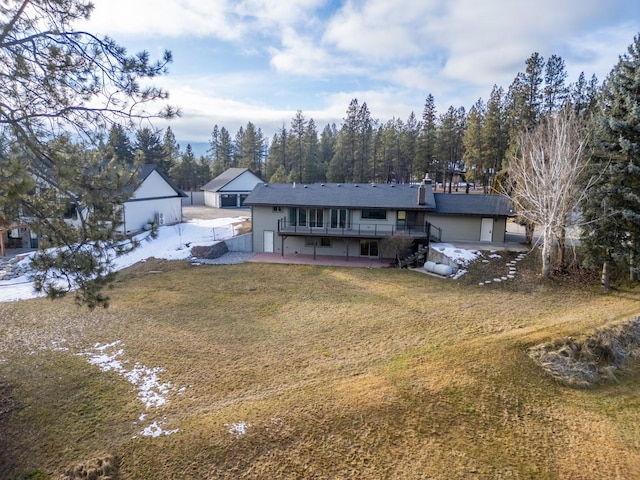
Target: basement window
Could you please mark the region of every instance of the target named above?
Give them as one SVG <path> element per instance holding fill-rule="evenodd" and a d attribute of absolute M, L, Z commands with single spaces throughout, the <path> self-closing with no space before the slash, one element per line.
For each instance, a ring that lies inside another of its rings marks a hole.
<path fill-rule="evenodd" d="M 328 237 L 305 237 L 305 246 L 309 247 L 313 247 L 315 243 L 316 247 L 331 247 L 331 239 Z"/>

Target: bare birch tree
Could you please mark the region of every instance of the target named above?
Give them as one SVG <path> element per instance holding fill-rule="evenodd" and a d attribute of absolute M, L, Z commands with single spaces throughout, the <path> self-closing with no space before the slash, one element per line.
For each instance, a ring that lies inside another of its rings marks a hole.
<path fill-rule="evenodd" d="M 553 253 L 556 246 L 556 239 L 563 239 L 567 228 L 575 224 L 572 215 L 586 194 L 590 181 L 584 182 L 582 177 L 589 162 L 585 154 L 587 135 L 579 120 L 570 109 L 565 109 L 549 116 L 533 129 L 523 132 L 518 139 L 518 150 L 510 164 L 511 196 L 519 215 L 527 221 L 536 225 L 542 232 L 542 276 L 546 278 L 550 275 Z"/>

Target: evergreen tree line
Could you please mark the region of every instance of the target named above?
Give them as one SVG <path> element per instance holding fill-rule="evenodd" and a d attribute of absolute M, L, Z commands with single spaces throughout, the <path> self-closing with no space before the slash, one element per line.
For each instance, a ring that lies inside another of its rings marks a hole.
<path fill-rule="evenodd" d="M 249 122 L 246 128 L 241 128 L 233 139 L 225 127 L 213 126 L 208 158 L 212 165 L 211 174 L 215 176 L 230 167 L 247 167 L 269 182 L 393 182 L 404 183 L 420 181 L 427 174 L 441 185 L 451 187 L 455 180 L 464 175 L 468 181 L 490 186 L 497 173 L 505 168 L 519 132 L 539 124 L 544 117 L 568 105 L 578 111 L 586 111 L 593 108 L 598 90 L 598 79 L 593 75 L 588 82 L 583 72 L 574 83 L 568 84 L 565 62 L 554 54 L 546 61 L 536 52 L 525 63 L 525 71 L 517 74 L 513 82 L 506 91 L 502 87 L 494 86 L 487 102 L 480 98 L 467 113 L 464 107 L 451 106 L 443 113 L 437 112 L 433 95 L 428 94 L 420 119 L 412 111 L 407 119 L 393 118 L 384 122 L 374 118 L 365 102 L 361 104 L 355 98 L 349 103 L 342 125 L 328 124 L 320 132 L 313 118 L 306 119 L 302 111 L 296 113 L 288 127 L 284 124 L 273 136 L 268 146 L 261 130 Z"/>
<path fill-rule="evenodd" d="M 451 106 L 443 113 L 437 112 L 434 95 L 427 95 L 420 119 L 412 111 L 407 119 L 393 118 L 384 122 L 373 118 L 367 104 L 354 99 L 349 103 L 342 125 L 328 124 L 320 132 L 313 118 L 306 119 L 302 111 L 297 111 L 289 126 L 283 124 L 269 142 L 260 128 L 249 122 L 233 135 L 223 126 L 214 125 L 206 154 L 197 158 L 189 144 L 182 152 L 170 127 L 163 132 L 145 128 L 138 130 L 132 142 L 119 124 L 112 126 L 106 144 L 107 151 L 126 161 L 157 164 L 182 190 L 196 190 L 229 168 L 238 167 L 248 168 L 269 182 L 347 182 L 406 183 L 419 181 L 427 175 L 449 193 L 460 178 L 481 185 L 488 191 L 500 172 L 506 170 L 520 131 L 535 127 L 547 116 L 568 105 L 580 113 L 593 109 L 598 91 L 598 79 L 593 75 L 588 82 L 582 73 L 575 83 L 568 84 L 565 62 L 554 54 L 546 61 L 536 52 L 525 63 L 525 71 L 517 74 L 508 90 L 494 85 L 487 102 L 481 98 L 467 111 L 462 107 Z"/>

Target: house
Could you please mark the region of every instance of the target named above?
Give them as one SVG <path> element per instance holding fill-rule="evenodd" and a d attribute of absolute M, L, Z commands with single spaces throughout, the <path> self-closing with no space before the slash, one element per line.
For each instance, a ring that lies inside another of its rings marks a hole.
<path fill-rule="evenodd" d="M 144 165 L 138 168 L 137 179 L 138 185 L 129 198 L 123 205 L 123 222 L 116 230 L 119 234 L 128 235 L 137 233 L 147 228 L 149 222 L 155 222 L 160 225 L 170 225 L 182 222 L 182 198 L 187 195 L 179 190 L 167 176 L 154 165 Z M 6 228 L 0 228 L 0 255 L 5 257 L 7 248 L 32 250 L 38 248 L 38 237 L 29 227 L 29 219 L 17 219 L 14 224 Z M 71 222 L 77 222 L 77 212 L 70 210 L 66 219 Z"/>
<path fill-rule="evenodd" d="M 209 182 L 200 189 L 204 191 L 204 201 L 205 205 L 218 208 L 225 208 L 242 207 L 246 198 L 256 185 L 263 181 L 247 168 L 230 168 Z"/>
<path fill-rule="evenodd" d="M 429 179 L 419 184 L 346 184 L 330 183 L 301 185 L 260 183 L 256 186 L 244 203 L 252 208 L 253 248 L 255 252 L 271 252 L 285 254 L 314 254 L 382 258 L 381 241 L 400 233 L 411 237 L 416 244 L 426 245 L 431 241 L 505 242 L 507 218 L 514 215 L 513 205 L 507 197 L 500 195 L 462 194 L 434 194 Z"/>
<path fill-rule="evenodd" d="M 151 221 L 161 225 L 170 225 L 182 222 L 182 198 L 188 196 L 175 186 L 173 182 L 156 166 L 152 164 L 146 164 L 139 167 L 137 180 L 138 184 L 132 195 L 123 203 L 123 223 L 117 230 L 120 234 L 130 235 L 144 230 Z"/>

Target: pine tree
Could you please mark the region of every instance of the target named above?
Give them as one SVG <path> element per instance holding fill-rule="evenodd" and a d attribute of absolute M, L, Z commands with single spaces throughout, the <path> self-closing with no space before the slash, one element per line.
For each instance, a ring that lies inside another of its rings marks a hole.
<path fill-rule="evenodd" d="M 464 148 L 465 152 L 463 158 L 465 164 L 467 185 L 467 188 L 471 179 L 475 182 L 480 181 L 486 183 L 484 172 L 488 171 L 488 157 L 486 149 L 484 130 L 485 126 L 486 109 L 483 101 L 480 98 L 470 109 L 467 119 L 467 127 L 464 132 L 463 139 Z"/>
<path fill-rule="evenodd" d="M 598 92 L 598 82 L 597 78 L 594 74 L 589 82 L 587 82 L 583 71 L 581 72 L 576 83 L 570 86 L 569 101 L 575 111 L 579 115 L 588 115 L 593 111 L 596 105 Z"/>
<path fill-rule="evenodd" d="M 148 80 L 163 74 L 171 60 L 171 52 L 165 52 L 161 60 L 154 62 L 146 51 L 132 56 L 113 40 L 73 27 L 89 19 L 94 5 L 84 0 L 32 0 L 28 1 L 5 1 L 0 8 L 0 78 L 0 99 L 0 129 L 5 129 L 17 145 L 22 163 L 17 180 L 0 183 L 0 211 L 9 197 L 13 206 L 21 204 L 20 210 L 29 212 L 29 216 L 19 219 L 42 238 L 47 246 L 64 248 L 40 252 L 39 275 L 48 272 L 69 279 L 66 285 L 59 284 L 53 276 L 36 283 L 36 287 L 54 298 L 75 290 L 77 302 L 92 306 L 107 305 L 108 299 L 102 288 L 112 279 L 109 259 L 120 253 L 118 240 L 107 236 L 120 221 L 118 208 L 104 210 L 113 214 L 109 221 L 95 212 L 99 209 L 92 202 L 102 201 L 92 185 L 97 185 L 114 201 L 121 200 L 122 179 L 131 175 L 131 167 L 124 162 L 133 160 L 121 150 L 109 152 L 106 159 L 93 151 L 104 134 L 113 124 L 128 125 L 133 121 L 157 117 L 171 118 L 179 112 L 167 106 L 152 110 L 154 101 L 166 101 L 167 92 L 149 85 Z M 11 188 L 21 184 L 23 172 L 58 191 L 55 200 L 51 194 L 52 208 L 30 209 L 31 192 Z M 64 197 L 79 208 L 79 221 L 74 224 L 47 220 L 55 213 L 57 197 Z M 65 151 L 56 151 L 63 138 L 74 138 L 78 148 L 65 145 Z M 87 183 L 86 171 L 91 171 L 92 182 Z M 89 212 L 101 221 L 88 219 Z"/>
<path fill-rule="evenodd" d="M 545 83 L 543 91 L 543 109 L 546 115 L 548 115 L 563 108 L 568 100 L 569 94 L 569 90 L 565 83 L 567 75 L 564 59 L 556 55 L 552 55 L 547 61 L 545 67 L 544 79 Z"/>
<path fill-rule="evenodd" d="M 483 173 L 483 182 L 485 186 L 485 193 L 488 193 L 488 189 L 494 187 L 488 183 L 489 178 L 494 176 L 498 172 L 506 167 L 507 161 L 506 156 L 509 143 L 509 134 L 506 123 L 506 117 L 504 101 L 504 92 L 502 88 L 494 85 L 487 103 L 487 112 L 485 116 L 484 128 L 482 134 L 486 157 L 486 162 Z"/>
<path fill-rule="evenodd" d="M 164 158 L 165 173 L 169 174 L 174 164 L 179 160 L 180 156 L 180 146 L 177 142 L 174 134 L 171 128 L 167 127 L 163 136 L 162 147 Z"/>
<path fill-rule="evenodd" d="M 217 124 L 213 128 L 211 135 L 211 139 L 209 141 L 209 148 L 207 149 L 207 153 L 210 157 L 211 161 L 214 165 L 219 162 L 220 137 L 220 131 Z"/>
<path fill-rule="evenodd" d="M 604 83 L 596 112 L 593 119 L 593 138 L 592 142 L 593 174 L 600 177 L 591 188 L 582 209 L 586 226 L 583 230 L 582 240 L 590 264 L 602 266 L 602 282 L 605 287 L 609 286 L 610 279 L 609 274 L 611 267 L 617 263 L 629 269 L 631 280 L 637 280 L 640 249 L 640 131 L 638 127 L 640 123 L 640 35 L 637 35 L 625 54 L 621 57 Z"/>
<path fill-rule="evenodd" d="M 244 126 L 240 126 L 236 134 L 232 144 L 232 161 L 230 166 L 233 168 L 239 167 L 240 163 L 242 151 L 242 145 L 245 134 Z"/>
<path fill-rule="evenodd" d="M 107 142 L 105 146 L 105 150 L 107 158 L 116 158 L 120 161 L 126 164 L 130 164 L 133 162 L 134 154 L 131 142 L 124 128 L 118 124 L 113 124 L 110 130 Z"/>
<path fill-rule="evenodd" d="M 320 147 L 318 139 L 318 133 L 313 119 L 311 118 L 307 123 L 304 139 L 304 152 L 305 164 L 303 170 L 303 176 L 302 181 L 305 183 L 313 183 L 325 181 L 325 173 L 322 169 L 320 163 Z"/>
<path fill-rule="evenodd" d="M 417 119 L 413 111 L 411 112 L 401 132 L 401 151 L 403 172 L 402 176 L 405 183 L 413 182 L 415 180 L 414 173 L 414 162 L 416 155 L 418 138 L 421 127 L 421 123 Z M 423 177 L 417 177 L 421 179 Z"/>
<path fill-rule="evenodd" d="M 190 144 L 187 144 L 186 148 L 179 161 L 173 167 L 170 173 L 171 178 L 176 182 L 179 188 L 186 191 L 192 191 L 196 190 L 202 186 L 198 167 L 194 153 Z"/>
<path fill-rule="evenodd" d="M 172 162 L 166 155 L 161 141 L 159 132 L 150 129 L 146 127 L 136 131 L 136 139 L 133 145 L 133 149 L 139 156 L 142 163 L 153 164 L 160 168 L 164 173 L 168 173 L 170 169 Z"/>
<path fill-rule="evenodd" d="M 538 124 L 541 117 L 542 111 L 543 91 L 542 93 L 543 82 L 544 58 L 535 51 L 525 63 L 526 67 L 525 72 L 521 72 L 517 74 L 508 91 L 508 112 L 512 135 L 513 140 L 517 139 L 521 131 L 532 128 Z"/>
<path fill-rule="evenodd" d="M 261 174 L 264 152 L 264 139 L 261 130 L 256 128 L 252 122 L 248 122 L 243 135 L 239 153 L 239 161 L 238 166 L 244 168 L 248 168 L 253 172 L 257 174 Z"/>
<path fill-rule="evenodd" d="M 335 153 L 336 140 L 338 135 L 336 124 L 329 125 L 328 123 L 324 128 L 320 136 L 319 155 L 319 169 L 324 172 L 323 176 L 325 176 L 329 166 L 329 164 Z"/>
<path fill-rule="evenodd" d="M 436 178 L 436 162 L 435 158 L 436 152 L 437 126 L 437 112 L 433 95 L 429 94 L 426 99 L 422 117 L 422 128 L 419 134 L 416 149 L 415 171 L 417 178 L 422 178 L 427 174 L 433 178 Z"/>
<path fill-rule="evenodd" d="M 291 121 L 291 139 L 292 153 L 290 157 L 291 159 L 291 170 L 295 172 L 295 178 L 298 183 L 303 182 L 303 172 L 306 161 L 304 157 L 304 139 L 307 123 L 301 110 L 298 110 Z"/>
<path fill-rule="evenodd" d="M 355 169 L 358 147 L 358 114 L 360 109 L 357 99 L 352 99 L 347 110 L 347 115 L 339 132 L 336 144 L 335 154 L 330 163 L 327 174 L 327 180 L 334 182 L 353 182 L 356 177 Z"/>
<path fill-rule="evenodd" d="M 274 133 L 269 149 L 266 162 L 266 177 L 271 178 L 274 173 L 282 167 L 288 177 L 290 172 L 288 159 L 290 154 L 291 144 L 287 130 L 284 123 L 280 129 Z"/>
<path fill-rule="evenodd" d="M 440 164 L 440 172 L 444 189 L 451 193 L 452 189 L 455 172 L 460 170 L 464 147 L 462 140 L 465 127 L 465 111 L 463 107 L 457 109 L 452 106 L 450 106 L 446 113 L 440 116 L 440 125 L 438 130 L 437 145 L 437 153 Z"/>
<path fill-rule="evenodd" d="M 354 174 L 353 181 L 358 182 L 367 182 L 369 175 L 370 154 L 372 135 L 372 121 L 369 109 L 365 101 L 357 112 L 356 121 L 356 132 L 357 142 L 354 168 L 353 170 Z"/>

